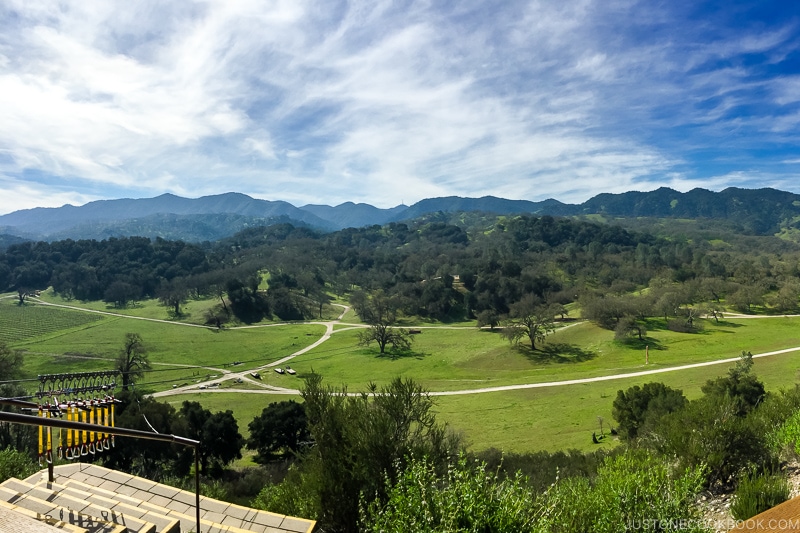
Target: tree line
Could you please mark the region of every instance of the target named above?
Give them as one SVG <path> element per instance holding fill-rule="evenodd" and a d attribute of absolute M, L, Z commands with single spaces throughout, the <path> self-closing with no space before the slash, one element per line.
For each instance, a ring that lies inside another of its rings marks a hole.
<path fill-rule="evenodd" d="M 208 313 L 208 324 L 220 326 L 229 320 L 254 322 L 268 318 L 295 320 L 319 317 L 325 305 L 335 296 L 382 292 L 393 300 L 400 314 L 445 322 L 472 319 L 492 328 L 503 319 L 523 319 L 531 314 L 520 309 L 535 307 L 563 315 L 565 305 L 578 301 L 601 325 L 637 332 L 647 325 L 635 317 L 676 316 L 673 310 L 688 306 L 710 311 L 724 298 L 727 305 L 746 313 L 767 305 L 781 312 L 796 311 L 800 287 L 797 246 L 767 237 L 740 249 L 712 242 L 697 235 L 665 238 L 616 226 L 562 218 L 526 216 L 505 217 L 437 214 L 412 222 L 320 233 L 286 224 L 248 229 L 226 240 L 201 245 L 136 237 L 101 240 L 43 242 L 12 245 L 0 257 L 0 288 L 18 292 L 21 303 L 30 291 L 51 287 L 60 296 L 82 300 L 103 300 L 112 306 L 125 307 L 145 298 L 158 298 L 169 312 L 178 316 L 189 298 L 219 298 L 219 306 Z M 659 298 L 632 304 L 630 294 L 647 287 L 663 287 Z M 263 290 L 264 274 L 268 275 L 268 288 Z"/>

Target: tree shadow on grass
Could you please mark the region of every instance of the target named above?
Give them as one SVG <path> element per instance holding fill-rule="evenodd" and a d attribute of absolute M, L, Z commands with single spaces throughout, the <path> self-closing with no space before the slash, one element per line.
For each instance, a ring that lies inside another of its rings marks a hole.
<path fill-rule="evenodd" d="M 733 328 L 738 328 L 743 327 L 743 324 L 734 323 L 726 320 L 720 320 L 717 322 L 713 324 L 718 327 Z"/>
<path fill-rule="evenodd" d="M 411 350 L 403 350 L 387 349 L 384 354 L 378 353 L 374 356 L 378 359 L 383 359 L 394 360 L 414 358 L 414 359 L 421 360 L 430 355 L 429 353 L 418 352 Z"/>
<path fill-rule="evenodd" d="M 548 343 L 535 350 L 526 349 L 523 353 L 530 360 L 537 363 L 544 364 L 554 363 L 559 364 L 578 363 L 588 361 L 598 356 L 595 352 L 587 351 L 576 345 L 565 343 Z"/>
<path fill-rule="evenodd" d="M 637 337 L 630 337 L 616 341 L 621 345 L 633 349 L 645 350 L 647 348 L 655 350 L 666 350 L 666 347 L 654 338 L 645 336 L 642 340 Z"/>

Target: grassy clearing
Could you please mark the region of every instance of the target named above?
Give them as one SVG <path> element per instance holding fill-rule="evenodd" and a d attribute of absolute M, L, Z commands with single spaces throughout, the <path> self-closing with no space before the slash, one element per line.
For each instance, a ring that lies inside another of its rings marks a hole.
<path fill-rule="evenodd" d="M 511 347 L 499 333 L 475 328 L 449 328 L 423 329 L 421 334 L 415 336 L 411 352 L 395 359 L 379 355 L 376 348 L 357 347 L 357 329 L 337 329 L 329 341 L 292 361 L 292 366 L 303 376 L 313 371 L 321 374 L 332 383 L 346 383 L 352 387 L 363 388 L 370 382 L 385 383 L 397 375 L 414 378 L 431 390 L 454 390 L 584 378 L 668 367 L 735 357 L 744 349 L 757 353 L 800 345 L 800 318 L 775 318 L 767 319 L 736 319 L 718 323 L 706 322 L 704 333 L 684 334 L 654 329 L 645 343 L 621 343 L 614 340 L 613 333 L 586 322 L 578 323 L 558 331 L 548 339 L 539 351 L 532 352 L 528 346 Z M 645 366 L 645 345 L 649 346 L 649 365 Z"/>
<path fill-rule="evenodd" d="M 150 362 L 232 369 L 243 371 L 275 361 L 307 346 L 319 338 L 324 331 L 324 327 L 319 325 L 286 325 L 217 331 L 208 329 L 112 317 L 75 331 L 64 331 L 60 335 L 41 340 L 36 339 L 13 343 L 12 347 L 26 350 L 25 373 L 31 375 L 56 372 L 43 369 L 57 368 L 61 371 L 86 371 L 110 367 L 123 342 L 126 332 L 139 333 L 148 346 Z M 158 390 L 169 388 L 175 382 L 204 378 L 209 372 L 204 370 L 176 368 L 171 375 L 158 365 L 153 365 L 158 372 L 149 373 L 141 386 Z M 241 365 L 230 367 L 234 361 L 241 361 Z M 83 354 L 81 359 L 73 354 Z"/>
<path fill-rule="evenodd" d="M 639 378 L 631 378 L 584 384 L 473 395 L 442 397 L 436 399 L 439 418 L 448 422 L 451 427 L 462 434 L 473 449 L 478 450 L 494 447 L 508 451 L 520 452 L 536 450 L 554 451 L 573 448 L 586 451 L 616 445 L 609 436 L 599 445 L 592 444 L 591 433 L 600 431 L 597 416 L 603 416 L 605 433 L 614 423 L 611 413 L 612 403 L 618 391 L 653 381 L 660 381 L 671 387 L 682 389 L 690 400 L 702 396 L 701 387 L 708 380 L 725 373 L 733 365 L 716 365 L 708 367 L 665 373 Z M 792 387 L 797 383 L 800 366 L 800 354 L 790 353 L 755 360 L 754 371 L 771 392 Z"/>
<path fill-rule="evenodd" d="M 396 359 L 377 356 L 377 349 L 357 347 L 357 328 L 338 324 L 330 340 L 289 362 L 298 376 L 278 375 L 270 370 L 261 372 L 265 384 L 300 389 L 303 377 L 313 371 L 322 374 L 330 385 L 346 384 L 350 391 L 361 391 L 371 382 L 382 384 L 397 376 L 413 377 L 430 390 L 441 391 L 584 378 L 730 358 L 747 349 L 755 354 L 800 345 L 800 318 L 727 319 L 719 324 L 703 320 L 705 331 L 697 334 L 680 334 L 661 329 L 659 321 L 652 321 L 646 343 L 621 343 L 614 340 L 612 333 L 588 323 L 576 323 L 551 335 L 540 351 L 510 346 L 499 333 L 468 327 L 421 328 L 410 354 Z M 18 306 L 10 299 L 0 301 L 0 330 L 12 347 L 26 350 L 25 369 L 26 375 L 110 368 L 127 332 L 139 333 L 149 346 L 154 369 L 139 386 L 156 391 L 204 381 L 220 374 L 217 369 L 245 371 L 273 362 L 315 342 L 325 332 L 322 325 L 297 324 L 217 330 L 32 305 Z M 596 383 L 437 398 L 439 417 L 463 434 L 474 450 L 495 447 L 510 451 L 553 450 L 568 448 L 587 450 L 614 445 L 609 437 L 600 445 L 591 444 L 591 432 L 600 430 L 597 416 L 603 417 L 606 433 L 612 424 L 611 405 L 618 390 L 653 380 L 682 389 L 690 398 L 699 396 L 703 382 L 727 371 L 728 364 L 667 373 L 642 378 L 614 380 Z M 198 392 L 168 399 L 177 406 L 185 399 L 197 400 L 212 411 L 232 409 L 244 435 L 250 420 L 271 402 L 292 398 L 282 395 Z M 791 386 L 798 380 L 799 352 L 756 360 L 755 371 L 771 390 Z M 649 346 L 650 365 L 644 366 L 645 345 Z M 165 308 L 151 305 L 145 307 L 166 314 Z M 235 388 L 258 388 L 244 383 Z M 336 317 L 342 308 L 332 308 Z"/>
<path fill-rule="evenodd" d="M 615 423 L 611 414 L 612 403 L 618 391 L 653 381 L 661 381 L 669 386 L 682 389 L 689 399 L 701 396 L 701 387 L 707 380 L 725 373 L 733 365 L 716 365 L 709 367 L 673 372 L 638 378 L 628 378 L 602 382 L 482 394 L 436 397 L 436 409 L 438 418 L 464 437 L 471 449 L 480 450 L 494 447 L 510 452 L 574 449 L 588 451 L 616 446 L 617 442 L 609 435 L 609 430 Z M 168 398 L 177 408 L 184 399 L 199 401 L 211 411 L 232 409 L 244 436 L 249 422 L 271 402 L 299 398 L 290 396 L 224 393 L 191 394 Z M 770 391 L 791 387 L 796 383 L 800 360 L 800 354 L 785 354 L 756 360 L 754 370 Z M 593 444 L 591 438 L 592 432 L 600 433 L 598 415 L 604 419 L 603 427 L 606 437 L 600 444 Z M 359 392 L 362 388 L 350 387 L 351 392 Z"/>

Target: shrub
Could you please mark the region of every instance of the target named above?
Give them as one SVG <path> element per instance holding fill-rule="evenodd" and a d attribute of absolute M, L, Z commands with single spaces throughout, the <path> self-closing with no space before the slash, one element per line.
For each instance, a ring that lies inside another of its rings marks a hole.
<path fill-rule="evenodd" d="M 558 480 L 545 492 L 537 495 L 526 487 L 526 480 L 520 475 L 503 479 L 495 472 L 487 471 L 484 463 L 471 464 L 462 456 L 442 477 L 429 461 L 412 460 L 393 487 L 387 480 L 388 501 L 384 504 L 377 500 L 361 508 L 362 525 L 367 531 L 420 532 L 535 532 L 582 533 L 588 531 L 600 533 L 649 528 L 654 524 L 670 523 L 689 533 L 705 531 L 693 503 L 703 478 L 703 467 L 677 471 L 665 460 L 641 450 L 629 450 L 618 456 L 606 458 L 594 481 L 581 477 Z"/>
<path fill-rule="evenodd" d="M 533 498 L 521 475 L 501 480 L 497 472 L 486 472 L 484 463 L 469 464 L 465 456 L 461 455 L 457 463 L 449 468 L 445 476 L 441 477 L 437 474 L 435 465 L 426 460 L 412 460 L 402 474 L 395 485 L 387 478 L 388 501 L 384 504 L 378 498 L 361 509 L 363 530 L 377 533 L 386 531 L 415 533 L 430 532 L 449 532 L 453 531 L 476 532 L 490 531 L 498 533 L 509 532 L 532 531 L 538 514 L 533 504 Z"/>
<path fill-rule="evenodd" d="M 619 426 L 619 430 L 622 437 L 628 439 L 635 439 L 643 429 L 650 428 L 664 415 L 683 409 L 687 401 L 681 390 L 669 387 L 659 382 L 651 382 L 640 387 L 636 385 L 624 391 L 619 390 L 613 404 L 612 413 Z"/>
<path fill-rule="evenodd" d="M 535 531 L 611 533 L 631 529 L 644 529 L 653 524 L 679 524 L 682 532 L 705 532 L 693 502 L 704 478 L 703 466 L 676 470 L 666 460 L 642 450 L 628 450 L 623 454 L 608 458 L 600 469 L 594 484 L 584 478 L 571 478 L 555 485 L 536 502 L 543 513 Z"/>
<path fill-rule="evenodd" d="M 279 483 L 266 485 L 250 504 L 251 507 L 280 514 L 303 517 L 318 520 L 321 514 L 318 495 L 319 489 L 317 484 L 318 477 L 313 470 L 309 473 L 300 472 L 297 468 L 291 467 L 285 479 Z"/>
<path fill-rule="evenodd" d="M 35 473 L 38 469 L 36 463 L 26 454 L 12 448 L 6 448 L 0 452 L 0 481 L 4 481 L 10 478 L 24 479 Z"/>
<path fill-rule="evenodd" d="M 747 416 L 738 416 L 738 405 L 732 398 L 707 396 L 691 402 L 683 409 L 662 417 L 646 440 L 646 444 L 666 456 L 675 457 L 678 463 L 685 467 L 696 467 L 700 465 L 708 465 L 706 484 L 721 483 L 725 485 L 731 484 L 739 472 L 753 466 L 762 469 L 773 467 L 777 459 L 770 447 L 756 410 Z"/>
<path fill-rule="evenodd" d="M 732 516 L 738 520 L 745 520 L 763 512 L 787 500 L 790 493 L 790 487 L 787 479 L 779 473 L 764 473 L 760 474 L 751 470 L 741 477 L 733 498 L 731 509 Z"/>

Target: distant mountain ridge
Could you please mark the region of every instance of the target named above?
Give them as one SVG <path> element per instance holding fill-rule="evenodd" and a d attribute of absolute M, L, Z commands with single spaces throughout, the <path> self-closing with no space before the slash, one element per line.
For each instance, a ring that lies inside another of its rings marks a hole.
<path fill-rule="evenodd" d="M 0 216 L 0 234 L 35 240 L 48 240 L 90 238 L 99 239 L 115 236 L 137 235 L 194 241 L 217 240 L 252 226 L 288 222 L 327 231 L 407 220 L 437 212 L 477 211 L 502 215 L 525 214 L 563 216 L 596 215 L 619 218 L 646 217 L 669 218 L 705 218 L 729 220 L 741 227 L 743 232 L 755 234 L 772 234 L 788 227 L 800 229 L 800 195 L 768 188 L 760 189 L 727 188 L 720 193 L 698 188 L 685 193 L 666 188 L 648 192 L 603 193 L 580 204 L 567 204 L 551 199 L 538 202 L 506 199 L 489 196 L 478 198 L 447 197 L 426 199 L 409 206 L 401 205 L 385 210 L 368 204 L 347 202 L 334 207 L 323 205 L 294 206 L 286 202 L 261 200 L 239 193 L 228 193 L 192 199 L 166 194 L 151 199 L 123 199 L 94 201 L 81 206 L 66 205 L 58 208 L 38 208 L 23 210 Z"/>

